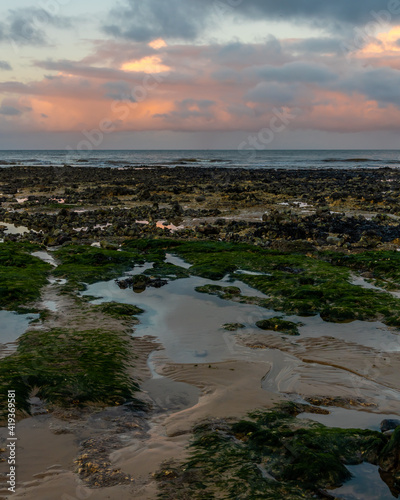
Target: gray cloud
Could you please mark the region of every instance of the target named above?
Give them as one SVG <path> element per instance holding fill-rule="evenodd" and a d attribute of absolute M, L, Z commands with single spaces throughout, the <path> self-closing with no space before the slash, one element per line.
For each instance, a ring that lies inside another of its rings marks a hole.
<path fill-rule="evenodd" d="M 266 80 L 280 82 L 291 82 L 314 83 L 323 83 L 331 81 L 336 78 L 335 73 L 334 73 L 326 67 L 312 63 L 308 63 L 300 61 L 292 62 L 280 67 L 272 66 L 265 66 L 257 69 L 257 72 L 260 77 Z"/>
<path fill-rule="evenodd" d="M 71 19 L 66 17 L 52 15 L 44 9 L 33 7 L 27 8 L 9 9 L 5 22 L 0 24 L 0 41 L 6 41 L 20 45 L 47 46 L 49 42 L 46 35 L 45 28 L 51 26 L 60 29 L 69 29 L 72 25 Z"/>
<path fill-rule="evenodd" d="M 105 97 L 111 99 L 119 101 L 125 101 L 136 102 L 132 95 L 132 88 L 127 82 L 123 81 L 113 81 L 105 83 L 101 86 L 107 90 Z"/>
<path fill-rule="evenodd" d="M 291 50 L 297 51 L 303 53 L 328 54 L 340 54 L 343 50 L 343 40 L 339 38 L 321 37 L 319 38 L 315 37 L 313 38 L 309 38 L 297 40 L 289 45 Z"/>
<path fill-rule="evenodd" d="M 400 71 L 389 68 L 380 68 L 363 71 L 364 72 L 359 71 L 354 74 L 353 77 L 342 82 L 338 87 L 339 91 L 349 92 L 356 92 L 361 93 L 370 99 L 378 102 L 382 105 L 393 104 L 400 107 L 400 96 L 399 92 L 400 84 Z"/>
<path fill-rule="evenodd" d="M 252 102 L 271 102 L 275 105 L 285 105 L 291 103 L 295 99 L 299 92 L 299 89 L 294 85 L 284 85 L 276 83 L 268 83 L 264 82 L 259 84 L 248 92 L 245 97 L 248 100 Z"/>
<path fill-rule="evenodd" d="M 167 1 L 163 0 L 127 0 L 126 6 L 112 9 L 110 15 L 111 23 L 106 24 L 103 28 L 105 32 L 112 35 L 137 41 L 149 41 L 161 37 L 173 39 L 195 39 L 205 24 L 206 15 L 203 2 L 192 0 L 171 0 Z"/>
<path fill-rule="evenodd" d="M 0 61 L 0 70 L 12 70 L 12 68 L 10 64 L 8 62 L 4 61 Z"/>
<path fill-rule="evenodd" d="M 206 27 L 216 28 L 222 17 L 232 16 L 239 21 L 244 18 L 256 20 L 290 20 L 318 26 L 322 28 L 348 34 L 351 27 L 361 26 L 371 22 L 377 23 L 377 14 L 384 10 L 383 20 L 393 22 L 400 18 L 400 9 L 398 14 L 394 11 L 390 12 L 388 0 L 365 0 L 361 1 L 337 0 L 333 1 L 323 0 L 287 0 L 278 2 L 274 0 L 251 0 L 237 1 L 237 6 L 230 6 L 231 2 L 227 0 L 168 0 L 125 0 L 125 4 L 112 9 L 109 16 L 110 21 L 103 26 L 104 31 L 108 34 L 137 41 L 148 41 L 160 37 L 172 39 L 194 40 L 201 35 Z"/>
<path fill-rule="evenodd" d="M 18 116 L 22 114 L 22 111 L 12 106 L 2 104 L 0 107 L 0 114 L 8 116 Z"/>
<path fill-rule="evenodd" d="M 275 0 L 245 0 L 237 9 L 253 19 L 258 19 L 262 16 L 278 19 L 285 20 L 291 19 L 316 20 L 323 18 L 325 23 L 328 20 L 335 22 L 344 22 L 356 25 L 361 25 L 374 20 L 372 12 L 387 11 L 389 3 L 388 0 L 365 0 L 361 1 L 337 0 L 333 1 L 323 0 L 287 0 L 279 2 Z"/>
<path fill-rule="evenodd" d="M 216 103 L 211 100 L 207 100 L 185 99 L 175 103 L 175 110 L 169 113 L 163 114 L 155 114 L 153 118 L 162 118 L 169 122 L 175 122 L 181 120 L 185 120 L 191 118 L 202 118 L 208 120 L 212 120 L 214 116 L 210 108 Z"/>

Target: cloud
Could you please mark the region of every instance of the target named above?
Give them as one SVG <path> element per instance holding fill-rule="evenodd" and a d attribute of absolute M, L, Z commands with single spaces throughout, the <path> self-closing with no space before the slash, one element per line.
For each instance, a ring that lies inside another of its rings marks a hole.
<path fill-rule="evenodd" d="M 32 107 L 25 102 L 25 103 L 16 99 L 12 98 L 8 98 L 3 100 L 0 106 L 0 114 L 4 116 L 16 117 L 22 115 L 23 113 L 32 111 Z"/>
<path fill-rule="evenodd" d="M 388 12 L 388 0 L 365 0 L 361 1 L 337 0 L 333 1 L 309 0 L 287 0 L 279 2 L 275 0 L 245 0 L 237 8 L 242 14 L 254 19 L 259 19 L 260 17 L 277 19 L 278 20 L 296 20 L 298 19 L 307 21 L 312 20 L 322 20 L 326 23 L 327 21 L 348 23 L 354 25 L 361 25 L 375 20 L 372 13 L 382 11 Z"/>
<path fill-rule="evenodd" d="M 18 116 L 22 114 L 22 111 L 12 106 L 3 105 L 3 103 L 0 107 L 0 114 L 8 116 Z"/>
<path fill-rule="evenodd" d="M 288 44 L 291 50 L 296 51 L 301 53 L 324 54 L 339 54 L 343 52 L 343 41 L 341 38 L 323 37 L 311 37 L 313 38 L 308 38 L 291 41 Z"/>
<path fill-rule="evenodd" d="M 380 68 L 378 69 L 368 69 L 364 71 L 358 71 L 353 74 L 354 75 L 338 84 L 337 88 L 342 91 L 347 92 L 364 94 L 367 98 L 376 101 L 382 105 L 393 104 L 400 108 L 400 96 L 399 92 L 400 84 L 400 71 L 389 68 Z"/>
<path fill-rule="evenodd" d="M 28 8 L 9 9 L 6 17 L 6 21 L 0 24 L 0 41 L 5 41 L 20 45 L 47 46 L 49 43 L 46 33 L 45 28 L 51 26 L 60 29 L 69 29 L 72 25 L 71 19 L 63 16 L 55 16 L 49 13 L 47 10 L 35 7 L 26 7 Z"/>
<path fill-rule="evenodd" d="M 0 61 L 0 70 L 4 70 L 8 71 L 13 69 L 12 68 L 10 64 L 8 62 L 4 61 Z"/>
<path fill-rule="evenodd" d="M 258 84 L 255 88 L 251 89 L 245 96 L 246 100 L 253 102 L 272 102 L 276 105 L 286 105 L 292 102 L 298 93 L 298 87 L 292 84 L 291 85 L 283 84 L 285 85 L 274 83 L 267 83 L 263 82 Z"/>
<path fill-rule="evenodd" d="M 131 102 L 136 102 L 132 94 L 132 88 L 127 82 L 123 81 L 112 81 L 103 84 L 102 87 L 107 90 L 105 97 L 110 99 L 119 101 L 123 101 L 127 100 Z"/>
<path fill-rule="evenodd" d="M 357 131 L 400 128 L 399 72 L 386 67 L 373 67 L 366 65 L 362 50 L 358 52 L 355 64 L 348 64 L 344 57 L 334 52 L 319 53 L 313 50 L 317 41 L 269 38 L 263 42 L 248 44 L 239 42 L 220 44 L 171 44 L 156 49 L 140 42 L 127 41 L 95 43 L 93 53 L 81 60 L 37 61 L 36 66 L 47 71 L 42 79 L 25 83 L 16 81 L 0 82 L 0 93 L 13 99 L 18 95 L 20 100 L 3 102 L 3 113 L 10 113 L 0 123 L 1 130 L 17 130 L 74 132 L 97 129 L 104 119 L 114 123 L 118 134 L 133 131 L 159 130 L 164 133 L 187 131 L 258 131 L 268 123 L 276 108 L 300 109 L 290 127 L 311 130 Z M 134 71 L 124 71 L 125 64 L 156 54 L 172 71 L 153 75 Z M 33 112 L 24 112 L 29 98 Z"/>
<path fill-rule="evenodd" d="M 214 118 L 214 114 L 210 108 L 216 104 L 214 101 L 206 99 L 197 100 L 197 99 L 188 98 L 175 103 L 175 109 L 169 113 L 159 114 L 155 114 L 153 118 L 161 118 L 168 122 L 176 123 L 190 119 L 191 121 L 201 119 L 209 122 Z"/>
<path fill-rule="evenodd" d="M 206 15 L 203 2 L 194 0 L 166 0 L 127 0 L 126 4 L 112 9 L 109 16 L 111 22 L 103 26 L 103 30 L 108 34 L 127 39 L 150 42 L 155 39 L 162 38 L 191 40 L 196 38 L 205 26 Z"/>
<path fill-rule="evenodd" d="M 266 80 L 281 82 L 292 82 L 315 83 L 323 83 L 331 81 L 336 78 L 335 73 L 326 67 L 313 63 L 309 63 L 301 61 L 295 61 L 279 67 L 269 65 L 257 69 L 257 72 L 260 77 Z"/>
<path fill-rule="evenodd" d="M 107 22 L 102 27 L 107 34 L 120 38 L 148 42 L 157 38 L 177 40 L 195 40 L 207 30 L 217 29 L 224 20 L 229 19 L 236 20 L 239 24 L 242 20 L 291 21 L 304 23 L 326 30 L 350 34 L 349 31 L 353 28 L 371 23 L 382 24 L 377 21 L 377 17 L 383 10 L 382 21 L 396 22 L 399 18 L 400 10 L 396 15 L 396 9 L 389 10 L 391 4 L 386 0 L 366 0 L 360 1 L 338 0 L 287 0 L 279 2 L 275 0 L 174 0 L 125 0 L 122 4 L 113 8 L 109 14 Z"/>

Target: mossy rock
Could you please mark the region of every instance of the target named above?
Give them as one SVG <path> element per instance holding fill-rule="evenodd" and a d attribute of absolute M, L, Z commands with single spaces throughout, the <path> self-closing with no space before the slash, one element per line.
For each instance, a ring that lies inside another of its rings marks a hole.
<path fill-rule="evenodd" d="M 161 278 L 178 279 L 188 278 L 190 276 L 190 272 L 186 269 L 176 265 L 169 263 L 161 262 L 157 262 L 153 264 L 153 268 L 149 269 L 144 272 L 145 275 L 155 277 Z"/>
<path fill-rule="evenodd" d="M 0 400 L 2 408 L 6 408 L 7 389 L 11 387 L 16 390 L 17 408 L 22 411 L 30 412 L 29 396 L 34 388 L 37 392 L 37 396 L 49 403 L 67 407 L 97 402 L 106 405 L 114 405 L 134 400 L 134 394 L 139 389 L 128 373 L 128 368 L 134 360 L 129 347 L 130 340 L 124 339 L 119 333 L 99 329 L 80 331 L 64 329 L 53 329 L 49 331 L 30 331 L 20 337 L 16 353 L 0 360 Z"/>
<path fill-rule="evenodd" d="M 272 318 L 258 321 L 256 324 L 257 327 L 263 330 L 268 330 L 285 333 L 289 335 L 297 336 L 299 333 L 298 327 L 304 325 L 301 323 L 296 323 L 284 320 L 279 317 L 274 317 Z"/>
<path fill-rule="evenodd" d="M 241 293 L 240 288 L 232 286 L 226 286 L 214 285 L 210 284 L 208 285 L 200 286 L 195 288 L 196 291 L 200 293 L 206 293 L 210 295 L 214 295 L 227 300 L 240 297 Z"/>
<path fill-rule="evenodd" d="M 244 325 L 240 323 L 227 323 L 222 326 L 222 328 L 228 331 L 237 331 L 237 330 L 245 328 L 245 325 Z"/>
<path fill-rule="evenodd" d="M 111 316 L 117 318 L 123 318 L 121 319 L 131 318 L 131 317 L 144 312 L 144 310 L 134 305 L 118 303 L 114 302 L 107 302 L 94 307 L 98 309 L 103 313 Z"/>
<path fill-rule="evenodd" d="M 339 307 L 331 306 L 323 309 L 320 314 L 321 318 L 325 321 L 330 322 L 351 322 L 357 319 L 357 312 L 353 309 L 345 307 Z"/>

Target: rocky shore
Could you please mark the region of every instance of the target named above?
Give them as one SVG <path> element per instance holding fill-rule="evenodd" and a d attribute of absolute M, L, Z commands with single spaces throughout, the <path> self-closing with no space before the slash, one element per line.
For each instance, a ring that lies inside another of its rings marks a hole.
<path fill-rule="evenodd" d="M 183 167 L 157 169 L 156 178 L 154 169 L 66 167 L 62 168 L 26 167 L 13 167 L 0 169 L 0 229 L 5 239 L 33 241 L 54 247 L 68 242 L 89 243 L 111 240 L 120 241 L 134 237 L 158 237 L 171 234 L 180 239 L 201 239 L 251 243 L 267 247 L 283 247 L 289 242 L 289 250 L 298 245 L 320 247 L 336 247 L 345 250 L 375 248 L 382 245 L 386 248 L 397 248 L 400 244 L 400 172 L 390 169 L 366 170 L 260 170 Z M 25 228 L 23 234 L 11 233 L 1 222 Z"/>
<path fill-rule="evenodd" d="M 17 391 L 17 430 L 24 444 L 20 451 L 21 469 L 15 499 L 53 498 L 61 492 L 73 498 L 174 499 L 239 498 L 335 498 L 333 491 L 351 478 L 347 466 L 365 463 L 378 468 L 382 479 L 394 496 L 400 494 L 399 437 L 400 387 L 397 375 L 400 359 L 398 344 L 400 321 L 400 172 L 392 169 L 324 170 L 261 170 L 182 167 L 171 168 L 121 167 L 117 168 L 61 167 L 9 167 L 0 169 L 0 305 L 3 310 L 38 314 L 11 354 L 7 350 L 0 362 L 0 400 L 5 410 L 7 389 L 11 386 Z M 337 410 L 347 411 L 356 424 L 367 414 L 375 418 L 377 427 L 335 428 L 312 421 L 315 415 L 333 416 Z M 182 353 L 189 352 L 197 334 L 212 342 L 206 349 L 196 348 L 189 361 L 178 362 L 167 356 L 169 346 L 159 341 L 157 328 L 166 329 Z M 190 337 L 199 305 L 219 318 L 217 307 L 231 311 L 209 336 L 200 328 Z M 188 299 L 187 318 L 175 318 L 174 305 L 167 298 Z M 5 479 L 6 448 L 0 449 L 0 476 Z M 141 323 L 146 323 L 147 335 L 136 335 Z M 188 337 L 178 337 L 180 320 Z M 100 283 L 98 297 L 90 293 Z M 0 437 L 4 441 L 6 428 L 2 427 Z M 3 487 L 0 498 L 9 498 Z"/>

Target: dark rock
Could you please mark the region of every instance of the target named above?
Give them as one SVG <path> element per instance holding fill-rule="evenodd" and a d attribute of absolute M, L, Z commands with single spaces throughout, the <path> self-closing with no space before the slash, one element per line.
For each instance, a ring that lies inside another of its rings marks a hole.
<path fill-rule="evenodd" d="M 381 432 L 385 432 L 387 431 L 396 429 L 399 425 L 400 427 L 400 418 L 399 420 L 395 419 L 386 419 L 381 422 L 380 427 Z"/>

